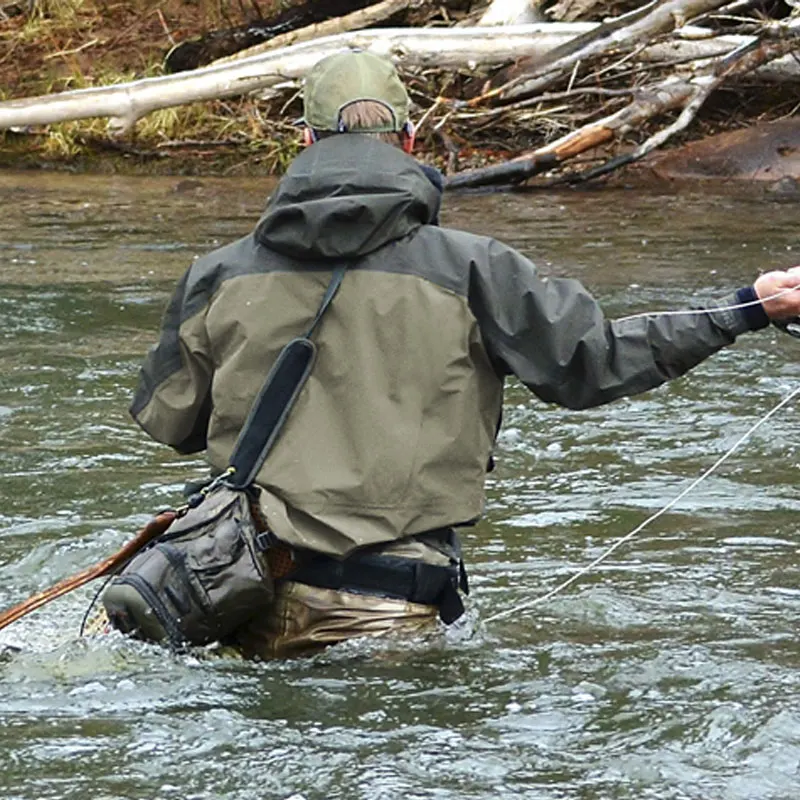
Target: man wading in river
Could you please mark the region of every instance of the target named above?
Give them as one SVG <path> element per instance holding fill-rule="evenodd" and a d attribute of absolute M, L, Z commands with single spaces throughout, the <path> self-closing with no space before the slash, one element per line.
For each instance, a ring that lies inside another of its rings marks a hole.
<path fill-rule="evenodd" d="M 342 282 L 313 334 L 319 355 L 255 481 L 270 534 L 267 554 L 276 582 L 275 601 L 254 609 L 252 620 L 237 631 L 233 641 L 245 654 L 266 657 L 305 653 L 351 637 L 421 629 L 441 618 L 448 623 L 460 616 L 467 578 L 460 562 L 457 527 L 473 523 L 483 511 L 485 480 L 500 419 L 505 376 L 514 375 L 541 400 L 579 410 L 653 388 L 682 374 L 747 331 L 800 314 L 800 292 L 784 291 L 800 285 L 800 267 L 766 274 L 713 307 L 696 314 L 607 321 L 593 298 L 573 279 L 541 279 L 531 261 L 497 240 L 437 226 L 442 180 L 410 156 L 414 138 L 406 92 L 391 64 L 365 52 L 344 52 L 323 59 L 305 80 L 305 150 L 289 168 L 252 233 L 197 260 L 181 280 L 166 313 L 161 338 L 146 360 L 131 411 L 146 433 L 184 454 L 205 451 L 214 471 L 224 471 L 252 403 L 283 346 L 309 328 L 336 268 L 346 266 Z"/>

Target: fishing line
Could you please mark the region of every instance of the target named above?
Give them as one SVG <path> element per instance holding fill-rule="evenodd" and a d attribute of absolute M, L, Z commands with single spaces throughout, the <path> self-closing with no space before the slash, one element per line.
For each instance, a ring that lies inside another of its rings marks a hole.
<path fill-rule="evenodd" d="M 561 592 L 605 560 L 621 546 L 630 540 L 648 525 L 664 514 L 694 489 L 728 459 L 730 455 L 762 425 L 800 393 L 800 385 L 784 398 L 763 417 L 750 427 L 720 458 L 666 505 L 648 518 L 627 534 L 619 539 L 610 547 L 593 561 L 579 570 L 566 580 L 545 594 L 507 610 L 499 612 L 487 618 L 484 622 L 489 622 L 524 611 L 549 599 Z"/>
<path fill-rule="evenodd" d="M 102 593 L 110 582 L 117 575 L 113 572 L 103 581 L 92 597 L 88 606 L 84 612 L 79 630 L 78 636 L 82 638 L 90 627 L 90 617 L 95 606 Z M 102 613 L 105 613 L 103 608 Z"/>
<path fill-rule="evenodd" d="M 672 508 L 714 472 L 759 428 L 800 393 L 800 386 L 798 386 L 752 426 L 721 456 L 697 478 L 663 507 L 646 519 L 635 528 L 612 544 L 606 551 L 584 567 L 580 569 L 567 579 L 543 595 L 490 616 L 483 621 L 487 623 L 527 610 L 548 600 L 560 593 L 603 562 L 620 547 L 629 541 L 649 525 Z M 686 310 L 658 312 L 645 312 L 622 318 L 617 321 L 657 315 L 679 315 L 731 310 L 737 309 L 771 300 L 796 290 L 800 287 L 791 287 L 759 300 L 733 305 L 708 309 Z"/>
<path fill-rule="evenodd" d="M 750 301 L 724 306 L 684 310 L 674 310 L 643 312 L 615 319 L 615 322 L 622 322 L 642 318 L 656 316 L 677 316 L 736 310 L 752 306 L 761 305 L 765 302 L 775 299 L 792 292 L 800 290 L 800 286 L 787 288 L 766 297 Z"/>

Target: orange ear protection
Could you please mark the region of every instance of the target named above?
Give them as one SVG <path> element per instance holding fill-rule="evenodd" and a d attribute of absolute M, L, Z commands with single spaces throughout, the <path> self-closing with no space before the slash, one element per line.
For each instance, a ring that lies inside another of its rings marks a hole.
<path fill-rule="evenodd" d="M 415 142 L 416 133 L 414 124 L 409 119 L 404 126 L 405 137 L 403 141 L 403 149 L 408 155 L 412 152 Z"/>

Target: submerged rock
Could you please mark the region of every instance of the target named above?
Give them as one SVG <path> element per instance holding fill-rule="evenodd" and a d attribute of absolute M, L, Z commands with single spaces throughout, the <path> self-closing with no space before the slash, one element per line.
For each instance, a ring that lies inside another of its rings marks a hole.
<path fill-rule="evenodd" d="M 785 176 L 770 185 L 766 188 L 765 195 L 771 199 L 788 202 L 795 201 L 800 201 L 800 180 L 789 176 Z"/>

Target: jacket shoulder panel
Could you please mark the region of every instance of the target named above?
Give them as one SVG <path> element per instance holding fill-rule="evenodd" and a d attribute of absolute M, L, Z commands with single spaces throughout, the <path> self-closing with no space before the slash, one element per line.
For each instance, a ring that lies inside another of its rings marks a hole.
<path fill-rule="evenodd" d="M 473 271 L 477 268 L 483 269 L 488 263 L 491 239 L 462 231 L 426 224 L 407 237 L 387 245 L 361 262 L 358 268 L 384 272 L 414 275 L 464 298 L 469 297 Z"/>

